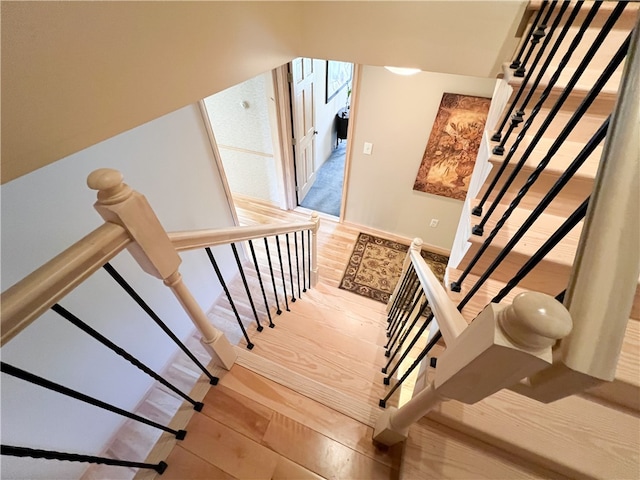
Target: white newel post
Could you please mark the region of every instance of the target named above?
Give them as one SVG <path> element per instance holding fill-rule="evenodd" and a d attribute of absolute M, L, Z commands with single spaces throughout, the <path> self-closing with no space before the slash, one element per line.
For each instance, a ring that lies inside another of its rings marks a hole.
<path fill-rule="evenodd" d="M 134 258 L 145 272 L 162 280 L 170 288 L 202 335 L 202 342 L 216 363 L 226 369 L 231 369 L 237 356 L 233 346 L 229 343 L 224 334 L 212 325 L 183 282 L 179 269 L 181 260 L 164 229 L 144 196 L 123 183 L 123 176 L 119 171 L 111 169 L 98 169 L 89 175 L 87 183 L 90 188 L 98 191 L 95 208 L 105 221 L 120 225 L 128 231 L 133 241 L 127 248 Z"/>
<path fill-rule="evenodd" d="M 404 261 L 403 265 L 402 272 L 391 296 L 386 306 L 386 312 L 389 313 L 391 309 L 393 303 L 401 287 L 402 282 L 406 275 L 408 271 L 409 267 L 411 263 L 411 251 L 413 250 L 419 253 L 422 249 L 423 241 L 421 238 L 414 238 L 410 246 Z"/>
<path fill-rule="evenodd" d="M 406 439 L 409 427 L 444 400 L 454 399 L 468 404 L 472 404 L 545 368 L 552 364 L 552 346 L 571 332 L 572 324 L 569 312 L 555 298 L 540 293 L 529 292 L 518 295 L 510 306 L 489 304 L 483 311 L 446 349 L 438 360 L 434 381 L 399 409 L 390 408 L 378 419 L 373 436 L 374 441 L 388 445 L 392 445 Z"/>
<path fill-rule="evenodd" d="M 311 217 L 311 222 L 315 223 L 311 231 L 312 233 L 311 270 L 311 278 L 310 280 L 312 288 L 316 286 L 318 279 L 318 269 L 317 250 L 318 252 L 317 243 L 317 234 L 319 229 L 320 221 L 319 216 L 317 212 L 312 212 Z"/>

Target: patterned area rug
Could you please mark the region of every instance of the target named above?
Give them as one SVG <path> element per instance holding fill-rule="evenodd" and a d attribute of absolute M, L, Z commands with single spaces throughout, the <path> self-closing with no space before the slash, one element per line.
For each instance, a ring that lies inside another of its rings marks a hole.
<path fill-rule="evenodd" d="M 384 239 L 368 234 L 360 233 L 339 288 L 379 301 L 386 304 L 400 277 L 404 260 L 409 247 L 403 244 Z M 422 250 L 422 256 L 442 283 L 449 257 Z"/>

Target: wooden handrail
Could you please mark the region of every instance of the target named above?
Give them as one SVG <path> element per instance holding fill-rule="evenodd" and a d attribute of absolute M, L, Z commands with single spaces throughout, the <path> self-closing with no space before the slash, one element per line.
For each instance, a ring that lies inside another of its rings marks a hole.
<path fill-rule="evenodd" d="M 225 228 L 223 229 L 212 229 L 172 232 L 168 233 L 169 238 L 177 251 L 184 251 L 243 241 L 260 238 L 267 236 L 278 235 L 316 228 L 314 222 L 301 222 L 299 223 L 289 223 L 249 226 Z"/>
<path fill-rule="evenodd" d="M 409 254 L 416 273 L 434 316 L 442 333 L 444 340 L 447 345 L 451 344 L 467 327 L 467 323 L 462 315 L 451 300 L 440 282 L 420 254 L 423 241 L 417 237 L 413 241 L 409 250 Z"/>
<path fill-rule="evenodd" d="M 97 270 L 123 250 L 132 241 L 128 233 L 122 226 L 108 222 L 93 231 L 1 294 L 0 298 L 1 306 L 1 346 L 13 338 L 60 299 L 71 291 Z"/>

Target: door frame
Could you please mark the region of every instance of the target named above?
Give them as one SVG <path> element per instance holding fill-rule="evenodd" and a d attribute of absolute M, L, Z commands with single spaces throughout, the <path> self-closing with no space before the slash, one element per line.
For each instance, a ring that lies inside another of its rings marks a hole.
<path fill-rule="evenodd" d="M 291 99 L 289 85 L 289 63 L 280 66 L 273 70 L 276 110 L 278 129 L 278 136 L 281 156 L 282 176 L 283 174 L 284 196 L 285 206 L 287 210 L 294 210 L 297 206 L 295 170 L 295 158 L 293 148 L 293 133 L 292 122 L 293 114 L 291 106 Z"/>
<path fill-rule="evenodd" d="M 287 210 L 293 210 L 298 207 L 296 193 L 295 160 L 293 145 L 293 131 L 292 127 L 293 115 L 291 100 L 289 68 L 290 62 L 273 70 L 275 87 L 278 124 L 278 133 L 281 151 L 282 168 L 285 200 Z M 353 142 L 353 134 L 356 122 L 357 101 L 362 68 L 361 64 L 353 63 L 353 72 L 349 122 L 347 132 L 348 141 L 345 156 L 345 166 L 340 214 L 338 222 L 343 224 L 346 211 L 346 202 L 348 194 L 348 183 Z"/>

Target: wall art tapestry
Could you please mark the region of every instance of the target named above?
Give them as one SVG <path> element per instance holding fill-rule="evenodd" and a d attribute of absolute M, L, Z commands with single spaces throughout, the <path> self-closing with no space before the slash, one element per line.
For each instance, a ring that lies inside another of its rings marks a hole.
<path fill-rule="evenodd" d="M 419 191 L 461 200 L 465 200 L 469 184 L 482 138 L 491 100 L 488 98 L 448 93 L 444 93 L 439 108 L 416 178 L 413 189 Z"/>

